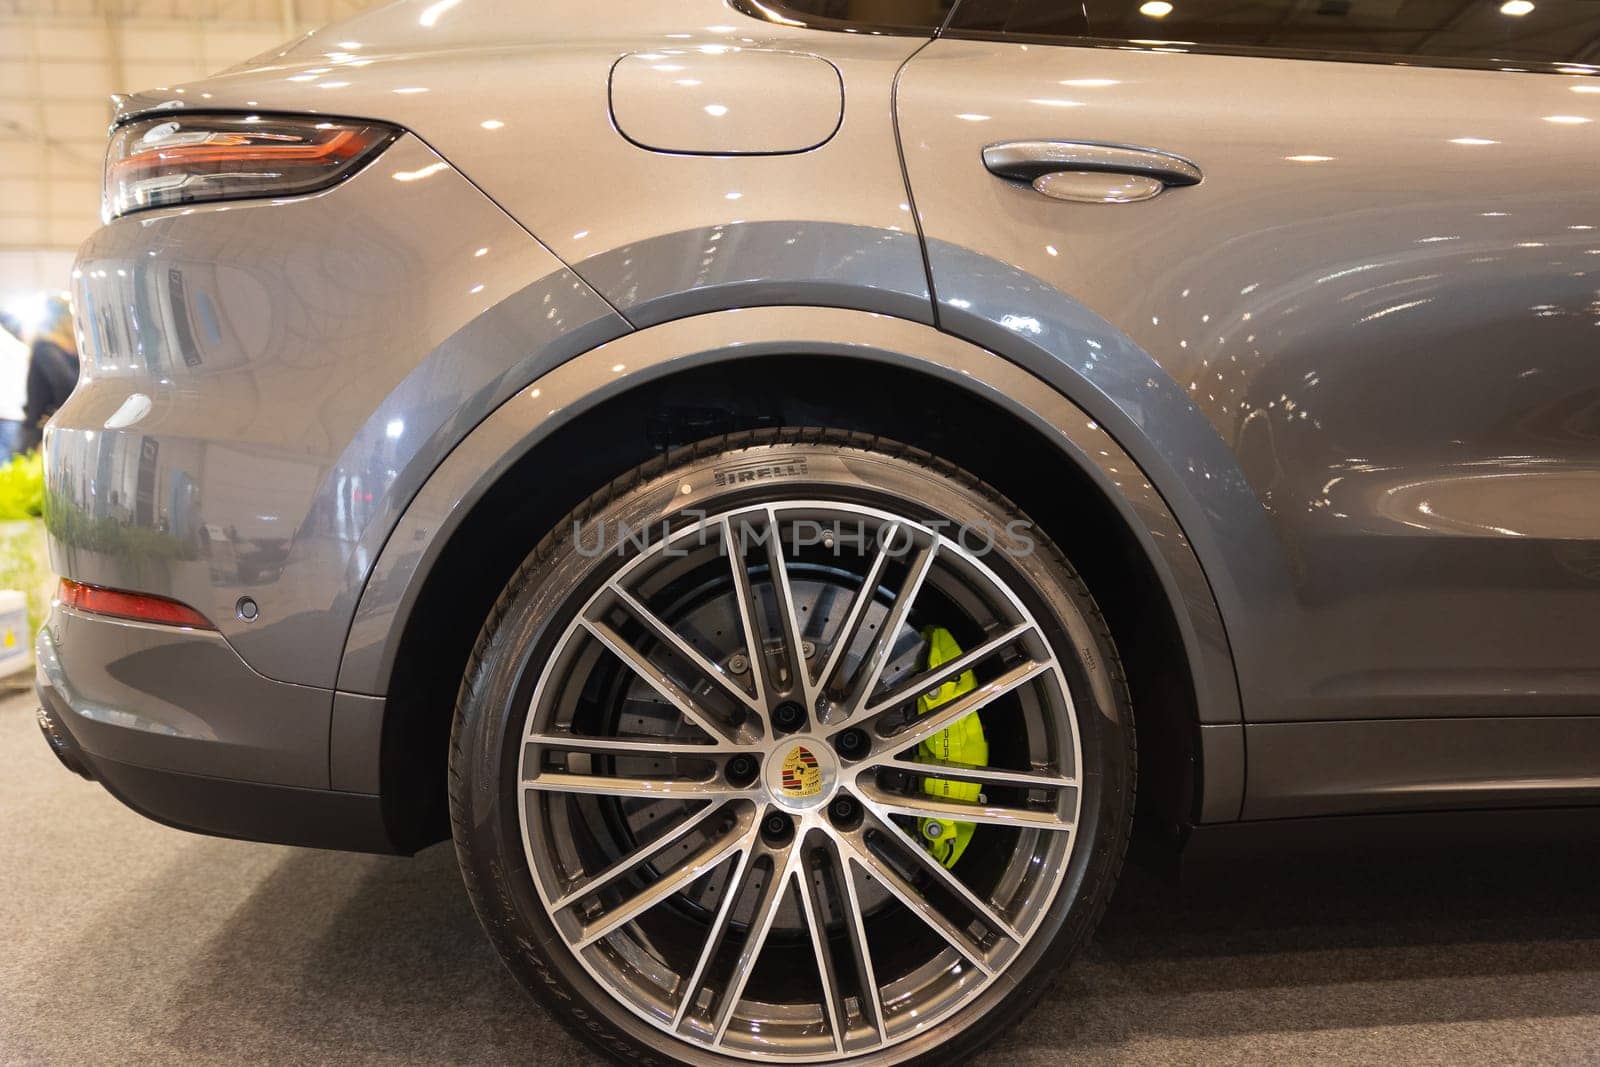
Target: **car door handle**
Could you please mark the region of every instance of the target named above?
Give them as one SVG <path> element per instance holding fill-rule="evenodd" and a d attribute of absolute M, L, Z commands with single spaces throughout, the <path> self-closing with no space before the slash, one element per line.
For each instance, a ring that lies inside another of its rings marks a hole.
<path fill-rule="evenodd" d="M 989 145 L 982 151 L 986 169 L 1002 178 L 1029 182 L 1041 194 L 1058 199 L 1084 203 L 1125 203 L 1150 199 L 1168 188 L 1199 184 L 1203 177 L 1199 168 L 1189 160 L 1156 150 L 1087 142 L 1051 141 L 1013 141 Z"/>

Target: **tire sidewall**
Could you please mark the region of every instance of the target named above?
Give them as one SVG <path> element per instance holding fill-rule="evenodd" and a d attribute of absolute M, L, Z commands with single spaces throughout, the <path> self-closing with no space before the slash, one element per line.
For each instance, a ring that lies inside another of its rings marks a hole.
<path fill-rule="evenodd" d="M 729 1065 L 750 1063 L 676 1041 L 617 1003 L 572 954 L 543 909 L 524 850 L 517 784 L 523 732 L 539 672 L 577 611 L 625 564 L 628 550 L 595 554 L 595 528 L 661 530 L 737 508 L 771 501 L 806 499 L 874 506 L 918 521 L 986 526 L 1014 549 L 989 552 L 983 560 L 1039 620 L 1068 679 L 1081 749 L 1081 812 L 1065 876 L 1027 946 L 977 998 L 929 1033 L 843 1062 L 897 1065 L 928 1058 L 944 1064 L 988 1041 L 1032 1004 L 1091 932 L 1116 880 L 1126 843 L 1133 785 L 1131 712 L 1114 650 L 1088 592 L 1043 531 L 1029 525 L 1031 552 L 1005 533 L 1021 512 L 976 479 L 911 448 L 817 433 L 768 435 L 773 439 L 730 449 L 726 442 L 687 449 L 647 466 L 572 514 L 541 543 L 513 579 L 485 625 L 462 687 L 452 739 L 451 804 L 458 856 L 479 917 L 506 964 L 523 984 L 582 1036 L 624 1062 Z"/>

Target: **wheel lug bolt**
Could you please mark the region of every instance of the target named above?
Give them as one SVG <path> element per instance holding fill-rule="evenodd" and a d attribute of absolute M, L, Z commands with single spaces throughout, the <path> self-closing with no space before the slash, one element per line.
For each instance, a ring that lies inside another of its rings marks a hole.
<path fill-rule="evenodd" d="M 806 721 L 805 709 L 799 704 L 793 701 L 786 701 L 776 706 L 772 712 L 772 719 L 775 729 L 786 732 L 792 732 L 802 727 Z"/>
<path fill-rule="evenodd" d="M 757 771 L 757 762 L 752 756 L 740 754 L 729 759 L 725 767 L 725 775 L 729 782 L 737 786 L 747 785 L 755 779 Z"/>
<path fill-rule="evenodd" d="M 779 812 L 773 812 L 764 817 L 761 827 L 761 833 L 764 840 L 769 844 L 778 845 L 785 843 L 793 837 L 794 829 L 792 819 L 786 814 Z"/>
<path fill-rule="evenodd" d="M 842 757 L 853 760 L 862 758 L 866 755 L 870 747 L 870 743 L 865 731 L 858 728 L 852 728 L 842 732 L 835 738 L 834 742 L 836 749 Z"/>
<path fill-rule="evenodd" d="M 861 817 L 861 809 L 859 804 L 853 797 L 846 795 L 840 795 L 829 804 L 828 813 L 831 822 L 836 826 L 842 829 L 850 829 L 859 824 Z"/>

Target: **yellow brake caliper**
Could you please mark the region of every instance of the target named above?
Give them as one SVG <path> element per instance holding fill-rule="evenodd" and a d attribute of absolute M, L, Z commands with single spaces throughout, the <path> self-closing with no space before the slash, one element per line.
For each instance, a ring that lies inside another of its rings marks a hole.
<path fill-rule="evenodd" d="M 917 749 L 921 755 L 945 763 L 984 768 L 988 763 L 988 749 L 980 719 L 976 711 L 963 717 L 920 744 Z M 932 855 L 947 868 L 954 867 L 969 843 L 974 830 L 973 823 L 926 818 L 919 820 L 920 837 Z M 962 649 L 948 629 L 931 625 L 921 632 L 928 648 L 926 668 L 932 670 L 960 656 Z M 976 674 L 968 670 L 918 699 L 918 714 L 923 715 L 976 688 Z M 978 784 L 925 777 L 922 790 L 931 796 L 966 802 L 979 802 L 982 789 Z"/>

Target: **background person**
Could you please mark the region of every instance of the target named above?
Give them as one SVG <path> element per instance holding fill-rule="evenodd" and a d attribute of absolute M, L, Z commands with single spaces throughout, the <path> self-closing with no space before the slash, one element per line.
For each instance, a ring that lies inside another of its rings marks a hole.
<path fill-rule="evenodd" d="M 70 308 L 65 300 L 52 296 L 48 302 L 45 316 L 31 347 L 26 383 L 25 421 L 22 451 L 39 447 L 44 423 L 63 405 L 78 381 L 79 361 Z"/>

